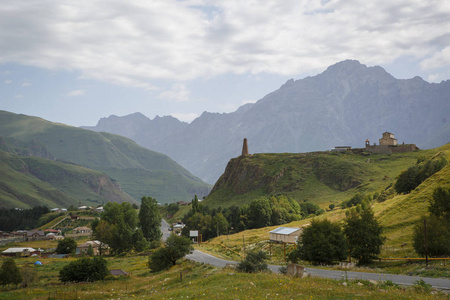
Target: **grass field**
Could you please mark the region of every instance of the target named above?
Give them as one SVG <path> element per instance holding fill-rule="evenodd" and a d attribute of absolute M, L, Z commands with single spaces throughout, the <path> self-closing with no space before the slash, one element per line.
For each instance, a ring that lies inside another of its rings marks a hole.
<path fill-rule="evenodd" d="M 107 257 L 108 269 L 122 269 L 129 272 L 129 276 L 117 278 L 110 276 L 104 281 L 93 283 L 71 284 L 61 284 L 58 279 L 59 270 L 74 259 L 40 259 L 44 265 L 38 266 L 32 265 L 36 259 L 29 258 L 15 259 L 19 268 L 28 265 L 36 270 L 39 281 L 26 288 L 5 288 L 0 291 L 0 299 L 155 299 L 355 299 L 359 298 L 376 299 L 448 299 L 448 295 L 434 291 L 429 291 L 425 288 L 418 285 L 406 288 L 387 282 L 380 282 L 376 285 L 367 281 L 341 281 L 308 277 L 299 279 L 279 274 L 266 273 L 254 274 L 239 273 L 228 267 L 223 269 L 189 261 L 182 261 L 168 271 L 152 274 L 147 267 L 147 256 Z"/>

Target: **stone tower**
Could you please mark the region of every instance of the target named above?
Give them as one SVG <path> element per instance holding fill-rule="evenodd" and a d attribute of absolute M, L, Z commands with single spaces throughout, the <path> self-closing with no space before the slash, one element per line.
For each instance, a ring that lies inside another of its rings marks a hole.
<path fill-rule="evenodd" d="M 243 142 L 242 155 L 247 155 L 249 154 L 248 147 L 247 138 L 244 138 Z"/>

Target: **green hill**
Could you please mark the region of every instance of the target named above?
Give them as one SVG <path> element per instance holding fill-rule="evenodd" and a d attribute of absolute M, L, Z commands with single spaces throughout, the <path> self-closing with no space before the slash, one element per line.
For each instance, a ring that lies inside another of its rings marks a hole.
<path fill-rule="evenodd" d="M 331 203 L 338 204 L 359 192 L 369 194 L 379 193 L 394 183 L 396 176 L 403 170 L 416 163 L 417 159 L 420 155 L 430 156 L 438 150 L 426 150 L 386 155 L 378 154 L 360 154 L 329 152 L 266 154 L 256 154 L 238 157 L 230 160 L 223 175 L 218 180 L 205 202 L 212 206 L 228 206 L 234 204 L 240 205 L 250 202 L 253 198 L 273 194 L 284 194 L 298 201 L 308 201 L 321 205 L 324 209 Z"/>
<path fill-rule="evenodd" d="M 8 207 L 29 208 L 39 205 L 44 205 L 50 207 L 67 207 L 71 205 L 77 206 L 80 200 L 85 205 L 99 205 L 104 202 L 113 201 L 121 202 L 125 201 L 130 202 L 136 202 L 132 197 L 120 190 L 116 183 L 112 182 L 108 176 L 101 172 L 88 169 L 80 166 L 59 162 L 37 157 L 26 157 L 0 151 L 0 207 Z"/>
<path fill-rule="evenodd" d="M 413 229 L 423 215 L 428 215 L 428 207 L 434 190 L 438 187 L 450 188 L 450 164 L 428 178 L 408 194 L 396 194 L 393 185 L 401 172 L 416 164 L 418 158 L 432 159 L 444 155 L 450 162 L 450 142 L 440 148 L 387 155 L 336 154 L 332 152 L 300 154 L 261 154 L 239 157 L 230 161 L 225 172 L 216 184 L 211 193 L 203 203 L 213 207 L 248 203 L 255 196 L 268 195 L 269 191 L 260 183 L 263 181 L 272 183 L 272 192 L 286 194 L 298 201 L 308 200 L 325 208 L 331 203 L 338 205 L 358 192 L 369 194 L 377 193 L 386 195 L 371 202 L 371 206 L 384 229 L 383 233 L 387 238 L 380 257 L 417 257 L 412 246 Z M 267 228 L 253 229 L 225 237 L 229 247 L 242 244 L 242 237 L 244 234 L 251 248 L 268 240 L 268 232 L 277 227 L 265 227 Z M 314 217 L 320 219 L 326 218 L 334 222 L 342 222 L 349 208 L 338 207 L 323 214 L 284 225 L 290 227 L 300 227 L 309 224 Z M 222 245 L 224 238 L 210 239 L 208 251 L 220 253 L 224 258 L 230 258 L 225 252 Z M 289 183 L 289 179 L 297 179 L 295 189 Z M 328 161 L 328 167 L 321 168 L 323 161 Z M 360 182 L 357 186 L 342 183 Z"/>
<path fill-rule="evenodd" d="M 0 137 L 4 137 L 3 141 L 13 141 L 11 146 L 16 154 L 40 156 L 57 159 L 57 161 L 80 165 L 104 173 L 116 181 L 115 184 L 119 186 L 136 200 L 140 200 L 141 196 L 153 196 L 160 202 L 165 203 L 175 200 L 191 200 L 195 194 L 202 196 L 209 192 L 210 186 L 191 174 L 167 156 L 141 147 L 131 140 L 116 135 L 105 133 L 100 133 L 46 121 L 40 118 L 0 111 Z M 33 145 L 35 150 L 42 149 L 33 153 Z M 44 176 L 51 175 L 40 174 Z"/>

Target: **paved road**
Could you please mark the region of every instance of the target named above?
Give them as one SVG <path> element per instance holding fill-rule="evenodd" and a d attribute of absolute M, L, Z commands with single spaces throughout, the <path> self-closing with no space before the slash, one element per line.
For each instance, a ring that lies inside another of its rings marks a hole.
<path fill-rule="evenodd" d="M 432 278 L 415 276 L 395 275 L 376 273 L 371 273 L 347 271 L 339 271 L 310 268 L 306 268 L 304 271 L 312 276 L 335 279 L 339 280 L 347 278 L 352 280 L 355 279 L 382 281 L 388 280 L 401 285 L 413 285 L 422 278 L 426 283 L 430 284 L 435 288 L 443 290 L 450 290 L 450 280 L 441 278 Z M 202 252 L 195 249 L 192 254 L 187 255 L 186 258 L 196 261 L 209 264 L 220 267 L 224 267 L 228 264 L 235 264 L 238 262 L 224 260 Z M 269 269 L 274 272 L 279 272 L 279 266 L 269 265 Z"/>
<path fill-rule="evenodd" d="M 163 236 L 162 238 L 164 242 L 170 235 L 171 233 L 171 231 L 169 231 L 170 226 L 167 222 L 166 220 L 162 219 L 161 224 L 161 229 Z"/>

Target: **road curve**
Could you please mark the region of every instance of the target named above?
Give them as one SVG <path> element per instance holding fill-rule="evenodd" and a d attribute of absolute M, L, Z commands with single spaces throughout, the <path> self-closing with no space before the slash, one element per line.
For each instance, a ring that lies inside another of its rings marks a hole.
<path fill-rule="evenodd" d="M 348 271 L 340 271 L 311 268 L 305 268 L 305 271 L 312 276 L 319 277 L 341 280 L 347 279 L 352 280 L 358 279 L 365 280 L 385 281 L 389 280 L 397 284 L 404 285 L 413 285 L 418 281 L 422 279 L 423 280 L 437 289 L 450 291 L 450 279 L 422 277 L 418 276 L 397 275 L 378 273 L 372 273 Z M 199 262 L 213 265 L 219 267 L 223 267 L 229 264 L 237 264 L 237 261 L 232 261 L 224 260 L 198 250 L 194 250 L 192 254 L 186 255 L 186 258 L 192 260 Z M 269 269 L 273 272 L 279 272 L 280 266 L 273 265 L 269 265 Z"/>

